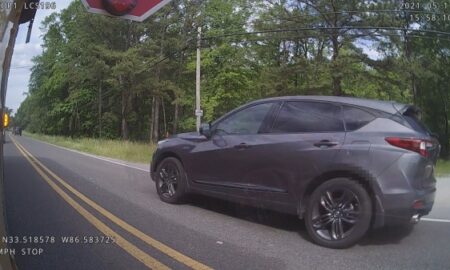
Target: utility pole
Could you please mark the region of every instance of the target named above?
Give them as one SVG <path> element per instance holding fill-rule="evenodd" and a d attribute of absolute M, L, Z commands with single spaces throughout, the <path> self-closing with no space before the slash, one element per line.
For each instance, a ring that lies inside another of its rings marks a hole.
<path fill-rule="evenodd" d="M 102 136 L 102 81 L 100 81 L 98 95 L 98 117 L 99 133 L 99 137 L 101 140 Z"/>
<path fill-rule="evenodd" d="M 198 133 L 200 132 L 201 118 L 203 116 L 203 112 L 201 109 L 201 97 L 200 92 L 201 82 L 201 50 L 200 52 L 201 46 L 201 36 L 202 28 L 198 26 L 197 47 L 197 53 L 196 74 L 196 109 L 195 113 L 196 117 L 196 128 Z"/>

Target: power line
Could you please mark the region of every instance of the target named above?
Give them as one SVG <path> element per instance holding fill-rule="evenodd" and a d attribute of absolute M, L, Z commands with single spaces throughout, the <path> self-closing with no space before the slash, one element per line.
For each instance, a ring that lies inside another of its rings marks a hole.
<path fill-rule="evenodd" d="M 229 41 L 236 42 L 252 42 L 257 41 L 276 40 L 289 39 L 308 38 L 312 38 L 312 36 L 288 35 L 283 35 L 285 36 L 280 36 L 260 37 L 256 37 L 248 38 L 244 40 L 238 39 L 234 40 L 232 39 Z M 387 33 L 379 34 L 374 33 L 370 35 L 373 37 L 400 36 L 403 34 L 399 33 L 395 34 L 391 33 Z M 422 38 L 427 39 L 436 40 L 436 37 L 433 37 L 424 35 L 410 34 L 405 35 L 408 37 L 417 38 Z M 440 40 L 450 41 L 450 38 L 440 38 Z M 210 46 L 201 46 L 204 48 L 208 48 L 212 46 Z M 346 34 L 349 35 L 353 35 L 351 34 Z M 359 34 L 354 34 L 357 35 Z"/>
<path fill-rule="evenodd" d="M 249 32 L 243 32 L 231 33 L 207 37 L 203 37 L 201 41 L 230 37 L 248 36 L 261 34 L 280 33 L 290 32 L 309 31 L 339 30 L 377 30 L 398 31 L 409 32 L 407 31 L 422 33 L 430 33 L 440 35 L 450 36 L 450 33 L 441 31 L 433 30 L 414 29 L 398 27 L 383 27 L 362 26 L 358 27 L 302 27 L 298 28 L 276 29 L 272 29 Z M 146 69 L 151 69 L 163 62 L 179 53 L 186 51 L 194 40 L 191 38 L 186 41 L 186 44 L 183 48 L 172 54 L 156 60 L 151 63 Z M 275 37 L 262 37 L 259 39 L 254 38 L 245 40 L 246 41 L 253 41 L 271 39 L 296 38 L 291 36 L 287 37 Z M 102 95 L 102 99 L 110 97 L 115 93 L 112 89 Z M 402 34 L 388 34 L 390 33 L 378 34 L 372 33 L 371 36 L 396 36 Z M 423 35 L 407 34 L 408 37 L 427 38 L 434 38 Z M 92 104 L 97 101 L 92 101 L 79 106 L 79 108 L 83 108 Z M 13 67 L 16 68 L 26 68 L 27 66 L 22 67 Z M 444 40 L 450 41 L 450 39 L 445 38 Z M 368 13 L 372 11 L 364 11 Z M 347 35 L 351 35 L 351 33 L 347 33 Z"/>
<path fill-rule="evenodd" d="M 14 67 L 10 67 L 10 69 L 17 69 L 28 68 L 29 69 L 34 67 L 32 66 L 12 66 Z"/>
<path fill-rule="evenodd" d="M 357 27 L 304 27 L 296 28 L 276 29 L 272 29 L 256 31 L 248 32 L 239 32 L 219 35 L 206 37 L 201 39 L 204 40 L 216 39 L 235 36 L 241 36 L 274 33 L 291 32 L 306 31 L 310 31 L 333 30 L 379 30 L 402 31 L 409 31 L 414 32 L 429 33 L 441 35 L 450 36 L 450 32 L 446 32 L 435 30 L 413 29 L 409 28 L 397 27 L 384 27 L 362 26 Z"/>
<path fill-rule="evenodd" d="M 440 16 L 448 15 L 446 13 L 442 13 L 438 12 L 422 10 L 403 10 L 389 9 L 385 9 L 383 10 L 350 10 L 346 11 L 324 12 L 316 12 L 318 13 L 312 15 L 310 14 L 299 15 L 286 17 L 274 18 L 267 19 L 263 18 L 259 18 L 255 20 L 272 21 L 281 20 L 290 21 L 292 21 L 288 19 L 297 18 L 305 18 L 309 17 L 313 18 L 325 15 L 339 15 L 348 14 L 348 15 L 368 13 L 410 13 L 415 14 L 419 13 L 428 14 L 434 14 Z"/>

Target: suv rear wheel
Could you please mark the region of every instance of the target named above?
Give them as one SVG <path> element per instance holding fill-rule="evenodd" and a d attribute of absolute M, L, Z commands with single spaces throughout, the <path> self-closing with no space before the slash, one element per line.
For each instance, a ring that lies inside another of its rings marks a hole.
<path fill-rule="evenodd" d="M 363 186 L 357 182 L 346 178 L 335 178 L 324 183 L 314 190 L 308 203 L 305 222 L 307 230 L 313 241 L 320 245 L 331 248 L 346 248 L 352 246 L 364 236 L 369 229 L 372 215 L 372 203 L 369 195 Z"/>

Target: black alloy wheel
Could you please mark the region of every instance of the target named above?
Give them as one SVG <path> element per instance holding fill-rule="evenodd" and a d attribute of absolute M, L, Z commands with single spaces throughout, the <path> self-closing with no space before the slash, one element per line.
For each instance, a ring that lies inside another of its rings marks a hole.
<path fill-rule="evenodd" d="M 156 173 L 156 188 L 159 196 L 161 200 L 165 202 L 174 204 L 182 202 L 186 194 L 186 176 L 182 165 L 180 161 L 175 158 L 170 157 L 165 159 L 158 165 Z"/>
<path fill-rule="evenodd" d="M 372 211 L 372 203 L 370 197 L 365 189 L 358 182 L 343 178 L 335 178 L 324 183 L 315 190 L 310 199 L 306 219 L 307 230 L 315 242 L 323 246 L 333 248 L 345 248 L 353 245 L 366 234 L 370 226 Z"/>

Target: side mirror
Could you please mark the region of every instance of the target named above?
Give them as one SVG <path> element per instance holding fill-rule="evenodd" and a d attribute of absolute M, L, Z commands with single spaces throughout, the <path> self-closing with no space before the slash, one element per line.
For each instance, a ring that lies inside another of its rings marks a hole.
<path fill-rule="evenodd" d="M 211 136 L 211 125 L 208 123 L 203 123 L 202 125 L 201 123 L 200 130 L 200 134 L 204 135 L 205 137 L 210 138 Z"/>

